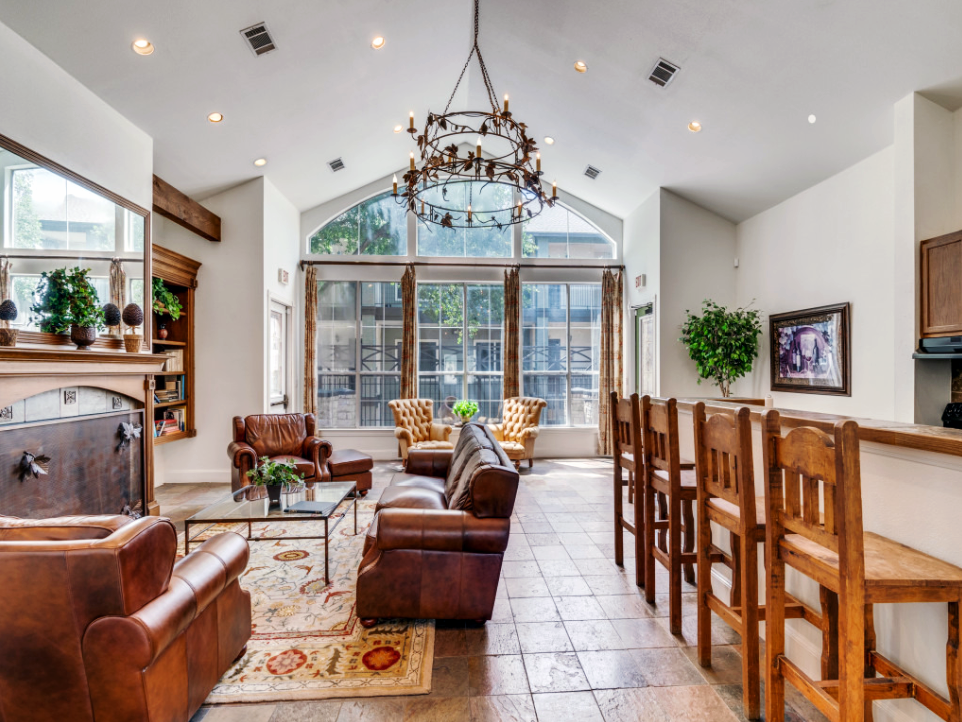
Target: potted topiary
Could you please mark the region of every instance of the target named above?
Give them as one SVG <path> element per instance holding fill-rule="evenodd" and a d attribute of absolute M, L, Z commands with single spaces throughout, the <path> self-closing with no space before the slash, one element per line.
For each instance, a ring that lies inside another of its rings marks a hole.
<path fill-rule="evenodd" d="M 271 506 L 279 505 L 281 492 L 284 485 L 299 486 L 303 484 L 303 475 L 298 473 L 292 458 L 285 461 L 273 461 L 265 456 L 260 458 L 261 464 L 247 472 L 247 477 L 251 480 L 251 484 L 255 486 L 263 486 L 267 488 Z"/>
<path fill-rule="evenodd" d="M 15 321 L 18 315 L 18 310 L 16 304 L 11 299 L 6 299 L 0 305 L 0 346 L 5 346 L 9 347 L 16 346 L 19 329 L 10 327 L 10 322 Z"/>
<path fill-rule="evenodd" d="M 97 329 L 104 328 L 104 311 L 98 304 L 97 294 L 89 279 L 89 270 L 76 267 L 72 269 L 61 268 L 50 272 L 42 272 L 37 292 L 40 301 L 31 307 L 32 312 L 41 315 L 40 328 L 43 332 L 61 334 L 69 332 L 71 341 L 76 344 L 78 350 L 86 349 L 96 341 Z"/>
<path fill-rule="evenodd" d="M 109 331 L 107 335 L 114 338 L 120 338 L 121 335 L 119 327 L 122 320 L 122 315 L 118 306 L 113 303 L 108 303 L 103 306 L 104 318 L 104 324 L 108 327 Z"/>
<path fill-rule="evenodd" d="M 699 377 L 698 384 L 704 378 L 718 385 L 724 398 L 729 398 L 731 383 L 751 371 L 754 361 L 758 354 L 757 340 L 761 330 L 759 310 L 740 308 L 732 311 L 709 300 L 703 301 L 703 314 L 697 317 L 686 310 L 686 320 L 683 325 L 681 342 L 687 347 L 690 358 L 695 361 Z"/>
<path fill-rule="evenodd" d="M 462 423 L 469 423 L 474 415 L 478 412 L 479 408 L 478 404 L 476 402 L 467 400 L 459 400 L 453 407 L 453 412 L 461 419 Z"/>
<path fill-rule="evenodd" d="M 138 327 L 144 322 L 144 315 L 142 309 L 135 303 L 130 303 L 124 309 L 122 313 L 122 319 L 132 333 L 124 336 L 124 340 L 125 348 L 128 353 L 135 353 L 140 350 L 142 337 L 137 332 Z"/>

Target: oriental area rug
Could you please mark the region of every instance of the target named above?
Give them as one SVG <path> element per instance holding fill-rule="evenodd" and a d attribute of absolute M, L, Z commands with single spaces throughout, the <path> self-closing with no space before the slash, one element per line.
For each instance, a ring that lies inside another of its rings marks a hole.
<path fill-rule="evenodd" d="M 243 588 L 252 594 L 252 634 L 245 656 L 227 671 L 205 702 L 211 704 L 429 694 L 434 652 L 434 621 L 386 620 L 373 629 L 363 629 L 355 613 L 356 574 L 362 555 L 365 535 L 373 518 L 375 501 L 358 501 L 358 534 L 353 535 L 353 513 L 347 500 L 334 516 L 346 514 L 334 530 L 330 543 L 330 585 L 324 583 L 324 540 L 285 540 L 285 536 L 323 535 L 323 522 L 253 524 L 253 536 L 275 537 L 268 541 L 250 541 L 250 562 L 240 581 Z M 224 531 L 235 530 L 246 536 L 245 524 L 215 524 L 196 537 L 196 542 Z"/>

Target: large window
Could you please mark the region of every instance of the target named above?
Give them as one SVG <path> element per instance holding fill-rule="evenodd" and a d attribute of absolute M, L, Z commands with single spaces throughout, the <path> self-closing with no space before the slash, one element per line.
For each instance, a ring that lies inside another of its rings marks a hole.
<path fill-rule="evenodd" d="M 579 215 L 559 204 L 552 207 L 547 207 L 537 216 L 522 225 L 522 253 L 524 257 L 568 259 L 610 259 L 615 257 L 614 243 L 592 224 Z"/>
<path fill-rule="evenodd" d="M 569 425 L 597 425 L 600 352 L 600 328 L 601 286 L 597 284 L 522 284 L 522 381 L 524 395 L 543 398 L 549 403 L 541 416 L 541 424 L 546 426 Z"/>
<path fill-rule="evenodd" d="M 422 256 L 473 257 L 511 258 L 513 254 L 512 226 L 485 225 L 486 211 L 512 206 L 511 190 L 504 185 L 478 182 L 455 182 L 429 191 L 425 198 L 428 202 L 437 207 L 465 208 L 471 205 L 477 227 L 469 229 L 448 228 L 435 224 L 418 223 L 418 254 Z"/>
<path fill-rule="evenodd" d="M 407 230 L 406 209 L 397 203 L 391 193 L 384 193 L 360 203 L 328 223 L 313 234 L 309 241 L 309 252 L 313 254 L 334 255 L 407 255 Z"/>
<path fill-rule="evenodd" d="M 502 339 L 504 303 L 503 286 L 499 284 L 422 284 L 418 291 L 419 397 L 434 399 L 437 417 L 444 418 L 455 401 L 465 399 L 476 401 L 479 406 L 478 420 L 486 422 L 500 420 L 502 393 Z"/>
<path fill-rule="evenodd" d="M 391 282 L 341 282 L 319 281 L 317 291 L 318 308 L 317 319 L 318 424 L 320 428 L 382 427 L 393 425 L 393 417 L 387 405 L 391 399 L 398 398 L 400 387 L 400 355 L 402 332 L 402 307 L 399 284 Z"/>

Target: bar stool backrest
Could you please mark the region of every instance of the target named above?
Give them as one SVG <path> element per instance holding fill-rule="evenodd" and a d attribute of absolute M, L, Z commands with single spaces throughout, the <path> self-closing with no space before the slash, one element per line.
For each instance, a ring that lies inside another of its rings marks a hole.
<path fill-rule="evenodd" d="M 697 480 L 699 491 L 710 497 L 717 497 L 738 506 L 743 525 L 756 525 L 756 517 L 750 411 L 748 407 L 741 407 L 733 413 L 717 413 L 706 417 L 705 404 L 699 401 L 694 407 L 693 414 Z"/>
<path fill-rule="evenodd" d="M 783 437 L 781 433 L 779 413 L 775 410 L 768 410 L 763 415 L 763 442 L 764 464 L 768 478 L 765 492 L 769 525 L 778 537 L 788 534 L 798 534 L 838 555 L 840 577 L 850 583 L 864 582 L 864 548 L 859 463 L 858 428 L 856 421 L 848 420 L 836 423 L 833 437 L 818 429 L 810 427 L 796 427 Z"/>
<path fill-rule="evenodd" d="M 643 463 L 643 448 L 641 438 L 641 427 L 639 398 L 637 394 L 633 394 L 628 398 L 619 398 L 617 392 L 612 392 L 610 405 L 612 421 L 613 458 L 616 465 L 636 474 L 640 471 Z"/>
<path fill-rule="evenodd" d="M 680 486 L 680 456 L 676 399 L 654 399 L 647 395 L 641 398 L 641 415 L 643 439 L 645 454 L 646 472 L 651 475 L 656 469 L 669 473 L 670 484 Z"/>

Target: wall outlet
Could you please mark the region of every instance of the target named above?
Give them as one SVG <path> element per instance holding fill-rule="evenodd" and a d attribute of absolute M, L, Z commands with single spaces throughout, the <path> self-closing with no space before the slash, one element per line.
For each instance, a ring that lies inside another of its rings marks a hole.
<path fill-rule="evenodd" d="M 289 282 L 289 272 L 284 269 L 278 269 L 278 281 L 283 285 L 287 285 Z"/>
<path fill-rule="evenodd" d="M 739 268 L 739 260 L 736 256 L 734 259 L 734 268 Z"/>

